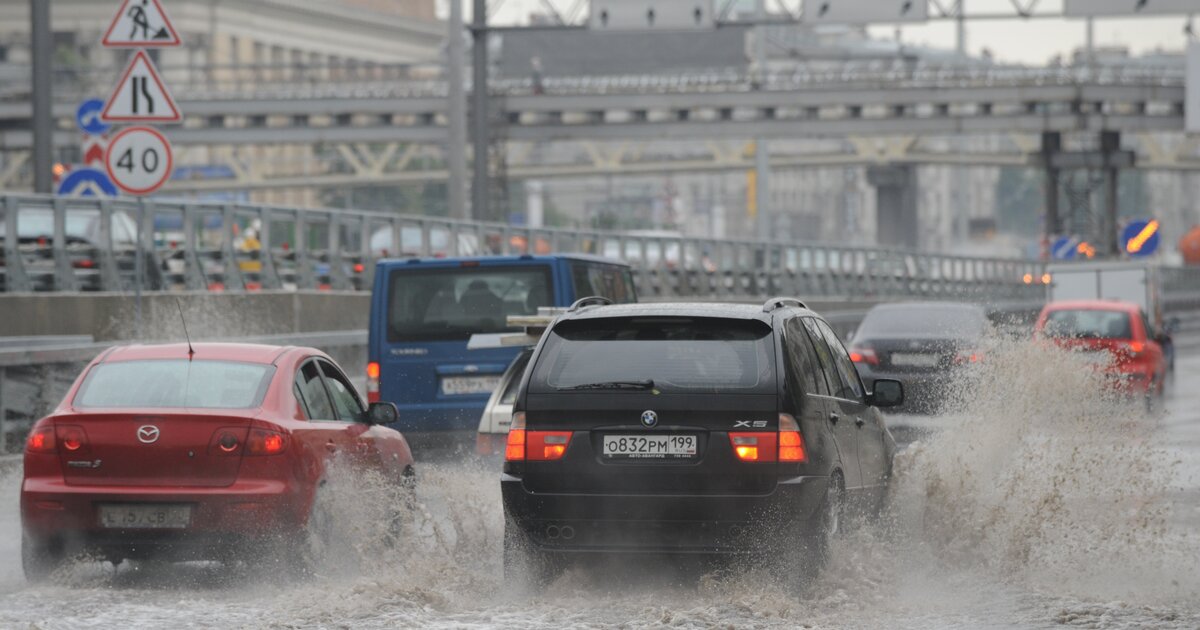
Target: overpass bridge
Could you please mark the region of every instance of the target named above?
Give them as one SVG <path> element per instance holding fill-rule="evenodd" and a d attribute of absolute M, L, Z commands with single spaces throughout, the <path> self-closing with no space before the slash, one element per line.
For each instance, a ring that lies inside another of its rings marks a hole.
<path fill-rule="evenodd" d="M 639 75 L 548 80 L 539 95 L 527 79 L 492 83 L 498 139 L 507 146 L 505 172 L 514 179 L 738 171 L 754 166 L 744 141 L 751 137 L 833 139 L 832 146 L 808 152 L 772 155 L 773 168 L 878 164 L 958 164 L 988 166 L 1043 166 L 1042 135 L 1118 133 L 1139 158 L 1129 166 L 1170 170 L 1200 169 L 1197 143 L 1171 139 L 1184 129 L 1185 78 L 1178 68 L 975 68 L 956 65 L 915 67 L 848 63 L 838 71 L 790 73 L 758 77 L 731 72 L 668 77 Z M 219 147 L 226 152 L 233 179 L 172 181 L 167 190 L 178 192 L 375 184 L 446 179 L 440 147 L 446 143 L 445 82 L 430 80 L 254 81 L 207 72 L 179 71 L 182 81 L 177 89 L 185 124 L 165 130 L 177 148 Z M 0 104 L 0 151 L 7 152 L 8 165 L 0 174 L 0 188 L 16 187 L 31 146 L 28 102 L 16 95 Z M 315 173 L 273 175 L 246 152 L 256 147 L 320 144 L 335 149 Z M 77 94 L 55 105 L 58 147 L 79 143 L 72 121 Z M 967 134 L 1000 137 L 990 150 L 965 152 L 950 143 L 929 140 Z M 581 149 L 570 158 L 548 163 L 532 149 L 541 142 L 577 142 Z M 692 142 L 687 151 L 653 151 L 655 142 Z M 105 85 L 108 74 L 99 72 L 76 83 Z M 255 75 L 282 76 L 268 69 Z"/>

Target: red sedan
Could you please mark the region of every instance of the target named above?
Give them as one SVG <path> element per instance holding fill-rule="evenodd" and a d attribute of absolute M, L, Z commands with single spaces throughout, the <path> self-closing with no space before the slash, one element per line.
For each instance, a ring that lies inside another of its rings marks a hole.
<path fill-rule="evenodd" d="M 180 344 L 116 347 L 101 354 L 88 365 L 55 411 L 34 425 L 26 445 L 21 501 L 23 566 L 28 580 L 43 579 L 68 557 L 83 550 L 113 561 L 150 556 L 172 559 L 237 559 L 268 548 L 304 565 L 315 537 L 328 536 L 324 478 L 335 456 L 353 468 L 376 471 L 407 487 L 412 479 L 413 457 L 403 435 L 382 425 L 396 421 L 397 409 L 391 402 L 365 405 L 343 372 L 331 358 L 315 349 L 242 344 L 194 344 Z"/>
<path fill-rule="evenodd" d="M 1148 404 L 1163 395 L 1166 375 L 1168 370 L 1160 335 L 1155 331 L 1146 315 L 1138 305 L 1126 302 L 1093 300 L 1053 302 L 1044 307 L 1035 326 L 1035 337 L 1048 340 L 1061 347 L 1087 352 L 1108 352 L 1112 358 L 1105 369 L 1119 391 L 1146 396 Z"/>

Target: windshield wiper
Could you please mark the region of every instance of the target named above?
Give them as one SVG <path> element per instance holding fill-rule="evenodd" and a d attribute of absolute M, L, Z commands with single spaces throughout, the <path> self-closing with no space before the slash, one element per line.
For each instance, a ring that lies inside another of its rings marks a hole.
<path fill-rule="evenodd" d="M 646 390 L 654 388 L 654 381 L 649 379 L 637 381 L 614 381 L 583 384 L 572 386 L 555 388 L 559 390 L 569 390 L 612 389 Z"/>

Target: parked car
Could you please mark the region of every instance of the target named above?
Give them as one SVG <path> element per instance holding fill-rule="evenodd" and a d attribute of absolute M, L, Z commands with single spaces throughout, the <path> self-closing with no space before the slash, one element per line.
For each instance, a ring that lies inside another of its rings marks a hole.
<path fill-rule="evenodd" d="M 404 436 L 384 425 L 396 422 L 398 412 L 392 403 L 364 404 L 343 372 L 329 356 L 311 348 L 212 343 L 116 347 L 104 352 L 87 366 L 55 411 L 35 424 L 27 440 L 20 500 L 23 568 L 29 581 L 42 580 L 78 551 L 115 562 L 145 557 L 221 560 L 251 558 L 268 551 L 302 569 L 320 560 L 311 551 L 337 532 L 330 529 L 330 488 L 322 484 L 335 457 L 358 470 L 375 470 L 403 487 L 411 483 L 414 463 Z"/>
<path fill-rule="evenodd" d="M 831 538 L 840 532 L 847 505 L 880 507 L 891 476 L 895 443 L 877 409 L 903 401 L 903 386 L 897 381 L 878 379 L 872 392 L 863 386 L 846 351 L 826 321 L 796 300 L 776 298 L 761 306 L 675 303 L 614 305 L 593 297 L 577 304 L 553 323 L 531 356 L 527 375 L 516 393 L 500 481 L 505 514 L 504 563 L 507 576 L 543 584 L 570 560 L 605 553 L 771 557 L 780 560 L 786 581 L 809 576 L 824 562 Z"/>

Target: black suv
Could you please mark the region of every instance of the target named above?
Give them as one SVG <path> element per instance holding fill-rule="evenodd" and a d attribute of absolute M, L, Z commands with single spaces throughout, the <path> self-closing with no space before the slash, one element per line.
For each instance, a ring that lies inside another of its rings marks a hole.
<path fill-rule="evenodd" d="M 800 564 L 791 575 L 808 576 L 823 562 L 829 538 L 837 532 L 846 505 L 878 506 L 885 498 L 896 444 L 875 407 L 893 406 L 904 400 L 901 384 L 877 379 L 874 392 L 865 391 L 848 353 L 826 321 L 793 298 L 774 298 L 761 306 L 713 304 L 610 304 L 599 298 L 584 298 L 554 322 L 539 341 L 516 398 L 501 482 L 505 514 L 505 567 L 508 574 L 541 582 L 553 576 L 567 558 L 590 552 L 680 554 L 762 554 Z"/>

